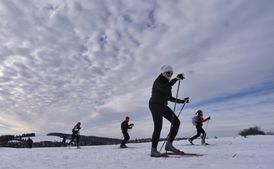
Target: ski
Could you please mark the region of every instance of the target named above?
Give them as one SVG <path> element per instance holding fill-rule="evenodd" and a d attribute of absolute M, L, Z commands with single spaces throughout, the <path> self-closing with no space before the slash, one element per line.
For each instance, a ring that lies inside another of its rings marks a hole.
<path fill-rule="evenodd" d="M 178 157 L 176 158 L 183 157 L 192 157 L 203 156 L 203 154 L 193 153 L 179 152 L 164 152 L 166 153 L 162 153 L 161 156 L 162 157 Z"/>
<path fill-rule="evenodd" d="M 205 143 L 207 144 L 183 144 L 186 146 L 208 146 L 217 145 L 215 144 L 211 144 Z"/>

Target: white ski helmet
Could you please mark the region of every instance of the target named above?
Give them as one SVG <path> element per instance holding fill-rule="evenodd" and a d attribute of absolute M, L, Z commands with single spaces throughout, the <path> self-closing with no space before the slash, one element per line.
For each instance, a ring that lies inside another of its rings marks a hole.
<path fill-rule="evenodd" d="M 171 66 L 167 65 L 163 65 L 161 68 L 161 73 L 166 79 L 170 80 L 172 76 L 173 72 L 173 68 Z"/>
<path fill-rule="evenodd" d="M 173 72 L 173 70 L 172 66 L 168 65 L 163 65 L 161 68 L 161 73 L 169 72 Z"/>

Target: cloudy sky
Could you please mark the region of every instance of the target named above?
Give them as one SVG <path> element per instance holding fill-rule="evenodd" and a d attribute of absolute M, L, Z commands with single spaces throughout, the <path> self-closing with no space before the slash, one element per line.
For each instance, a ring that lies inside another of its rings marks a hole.
<path fill-rule="evenodd" d="M 206 0 L 140 0 L 136 1 L 116 0 L 0 0 L 0 135 L 9 134 L 21 134 L 25 132 L 34 132 L 38 134 L 46 134 L 50 132 L 62 132 L 69 133 L 76 122 L 82 121 L 82 134 L 121 138 L 120 124 L 126 115 L 131 116 L 131 122 L 135 123 L 134 129 L 130 132 L 131 138 L 144 137 L 151 137 L 153 126 L 151 114 L 148 108 L 148 103 L 153 82 L 160 72 L 160 67 L 165 64 L 173 65 L 175 75 L 184 71 L 186 79 L 182 81 L 179 94 L 179 98 L 190 97 L 191 103 L 186 106 L 180 117 L 181 125 L 178 137 L 186 137 L 191 135 L 195 130 L 191 123 L 191 119 L 197 109 L 203 109 L 206 116 L 210 115 L 212 119 L 209 124 L 207 130 L 209 136 L 222 136 L 237 135 L 239 130 L 257 125 L 266 131 L 274 131 L 274 47 L 274 0 Z M 161 137 L 166 137 L 169 128 L 169 124 L 165 120 Z M 177 83 L 173 88 L 173 95 L 176 95 Z M 173 103 L 168 104 L 173 109 Z"/>

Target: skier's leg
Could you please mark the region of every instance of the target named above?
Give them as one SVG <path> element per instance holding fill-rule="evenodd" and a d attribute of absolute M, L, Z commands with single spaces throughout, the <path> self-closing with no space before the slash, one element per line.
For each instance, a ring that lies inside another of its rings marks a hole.
<path fill-rule="evenodd" d="M 154 125 L 154 129 L 152 137 L 152 148 L 157 149 L 158 144 L 159 140 L 162 127 L 162 121 L 163 107 L 161 105 L 153 104 L 149 104 L 149 107 L 151 111 L 153 119 Z"/>
<path fill-rule="evenodd" d="M 169 134 L 168 140 L 166 144 L 165 149 L 166 151 L 179 152 L 181 151 L 177 149 L 172 145 L 172 143 L 176 136 L 178 132 L 180 124 L 180 122 L 178 118 L 174 112 L 167 106 L 166 105 L 163 115 L 166 119 L 172 123 L 171 126 Z"/>
<path fill-rule="evenodd" d="M 202 139 L 201 143 L 204 144 L 205 144 L 206 134 L 203 128 L 201 128 L 202 138 Z"/>
<path fill-rule="evenodd" d="M 124 138 L 120 145 L 121 148 L 127 148 L 126 144 L 127 142 L 130 138 L 128 133 L 127 132 L 123 132 L 123 136 Z"/>
<path fill-rule="evenodd" d="M 127 148 L 126 144 L 127 142 L 130 138 L 128 133 L 126 133 L 128 132 L 124 133 L 124 139 L 122 147 L 125 148 Z"/>
<path fill-rule="evenodd" d="M 125 137 L 126 135 L 125 139 L 125 143 L 127 143 L 129 141 L 130 137 L 128 133 L 126 133 Z"/>
<path fill-rule="evenodd" d="M 192 141 L 195 140 L 197 138 L 201 135 L 201 131 L 199 126 L 196 126 L 197 132 L 197 134 L 189 139 Z"/>
<path fill-rule="evenodd" d="M 78 135 L 76 135 L 76 144 L 78 148 L 79 146 L 79 142 L 80 136 Z"/>
<path fill-rule="evenodd" d="M 152 114 L 154 125 L 154 130 L 152 136 L 152 143 L 151 152 L 150 156 L 153 157 L 161 157 L 161 154 L 158 150 L 157 152 L 157 148 L 159 140 L 162 127 L 162 122 L 163 106 L 155 104 L 151 104 L 150 102 L 149 107 Z"/>
<path fill-rule="evenodd" d="M 121 143 L 121 148 L 124 144 L 125 146 L 126 138 L 125 133 L 124 132 L 122 133 L 124 138 Z"/>
<path fill-rule="evenodd" d="M 72 134 L 72 138 L 68 145 L 72 145 L 71 144 L 74 140 L 75 139 L 75 135 Z"/>
<path fill-rule="evenodd" d="M 180 124 L 180 122 L 178 118 L 174 112 L 167 106 L 166 107 L 164 111 L 163 116 L 170 122 L 172 122 L 169 135 L 169 140 L 167 140 L 171 143 L 172 143 L 176 136 L 178 132 Z M 173 119 L 173 123 L 172 121 Z"/>

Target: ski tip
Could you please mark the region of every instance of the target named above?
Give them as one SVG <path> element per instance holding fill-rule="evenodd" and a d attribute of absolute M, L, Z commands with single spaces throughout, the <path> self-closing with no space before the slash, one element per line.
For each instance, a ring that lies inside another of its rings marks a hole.
<path fill-rule="evenodd" d="M 163 153 L 162 152 L 161 157 L 192 157 L 203 156 L 203 154 L 195 153 L 181 152 L 165 152 L 167 153 Z"/>

